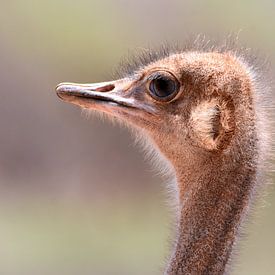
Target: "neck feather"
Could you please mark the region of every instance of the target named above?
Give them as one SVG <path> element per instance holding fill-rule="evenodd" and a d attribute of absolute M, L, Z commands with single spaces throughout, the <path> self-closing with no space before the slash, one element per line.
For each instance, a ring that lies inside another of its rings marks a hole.
<path fill-rule="evenodd" d="M 167 274 L 223 274 L 226 268 L 228 262 L 243 218 L 246 214 L 256 181 L 257 153 L 257 143 L 254 131 L 251 131 L 251 135 L 246 135 L 247 138 L 242 140 L 237 144 L 227 153 L 219 156 L 215 155 L 205 158 L 201 158 L 200 163 L 187 167 L 189 161 L 180 161 L 186 166 L 175 164 L 176 173 L 180 192 L 180 211 L 178 219 L 178 225 L 177 238 L 171 260 L 167 270 Z M 243 149 L 249 147 L 249 151 Z"/>

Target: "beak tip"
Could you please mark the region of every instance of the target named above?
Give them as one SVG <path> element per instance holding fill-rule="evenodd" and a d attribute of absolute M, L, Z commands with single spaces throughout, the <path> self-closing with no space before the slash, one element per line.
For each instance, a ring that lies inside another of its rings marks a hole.
<path fill-rule="evenodd" d="M 71 88 L 70 84 L 69 86 L 68 83 L 62 83 L 58 84 L 55 88 L 55 91 L 58 96 L 60 97 L 61 94 L 68 94 L 70 92 Z"/>
<path fill-rule="evenodd" d="M 59 84 L 55 87 L 55 90 L 56 94 L 63 102 L 66 98 L 66 94 L 67 95 L 69 91 L 68 88 L 69 88 L 67 84 L 65 83 L 61 83 Z"/>
<path fill-rule="evenodd" d="M 63 83 L 59 83 L 55 88 L 55 90 L 57 93 L 62 92 L 64 84 Z"/>

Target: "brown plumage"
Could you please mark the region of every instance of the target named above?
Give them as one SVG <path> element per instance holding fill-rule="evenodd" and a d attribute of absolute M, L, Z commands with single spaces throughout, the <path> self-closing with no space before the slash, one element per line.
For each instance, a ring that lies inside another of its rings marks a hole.
<path fill-rule="evenodd" d="M 263 160 L 262 144 L 266 143 L 262 118 L 262 112 L 257 105 L 259 93 L 264 94 L 264 90 L 259 91 L 259 86 L 252 68 L 234 51 L 211 48 L 210 50 L 162 51 L 161 54 L 149 53 L 149 58 L 141 58 L 135 69 L 127 69 L 128 75 L 116 81 L 94 84 L 83 84 L 63 83 L 57 86 L 57 94 L 63 100 L 90 109 L 101 111 L 124 121 L 135 128 L 147 138 L 166 161 L 171 164 L 176 177 L 179 202 L 177 236 L 173 248 L 170 261 L 165 272 L 169 274 L 225 274 L 242 221 L 246 214 L 259 179 L 260 171 L 259 167 Z"/>

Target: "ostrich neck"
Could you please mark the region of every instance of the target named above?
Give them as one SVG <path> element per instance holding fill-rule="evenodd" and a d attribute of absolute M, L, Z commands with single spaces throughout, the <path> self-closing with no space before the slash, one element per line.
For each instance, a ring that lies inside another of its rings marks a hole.
<path fill-rule="evenodd" d="M 171 260 L 167 270 L 167 274 L 224 274 L 226 266 L 231 254 L 241 221 L 247 210 L 254 185 L 256 181 L 256 155 L 257 157 L 256 145 L 250 140 L 241 144 L 226 156 L 215 157 L 208 157 L 196 164 L 192 163 L 188 167 L 189 160 L 182 160 L 179 164 L 175 164 L 177 179 L 180 192 L 180 204 L 178 222 L 177 238 Z M 249 147 L 249 150 L 240 150 Z"/>

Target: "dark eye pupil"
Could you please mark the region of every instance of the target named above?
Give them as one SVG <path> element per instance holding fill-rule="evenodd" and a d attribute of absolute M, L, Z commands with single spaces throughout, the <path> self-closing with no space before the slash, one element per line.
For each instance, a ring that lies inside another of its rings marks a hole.
<path fill-rule="evenodd" d="M 176 89 L 176 83 L 172 80 L 168 78 L 163 78 L 163 77 L 161 78 L 157 78 L 152 80 L 150 84 L 150 90 L 154 95 L 158 97 L 163 98 L 167 97 L 174 93 Z"/>

